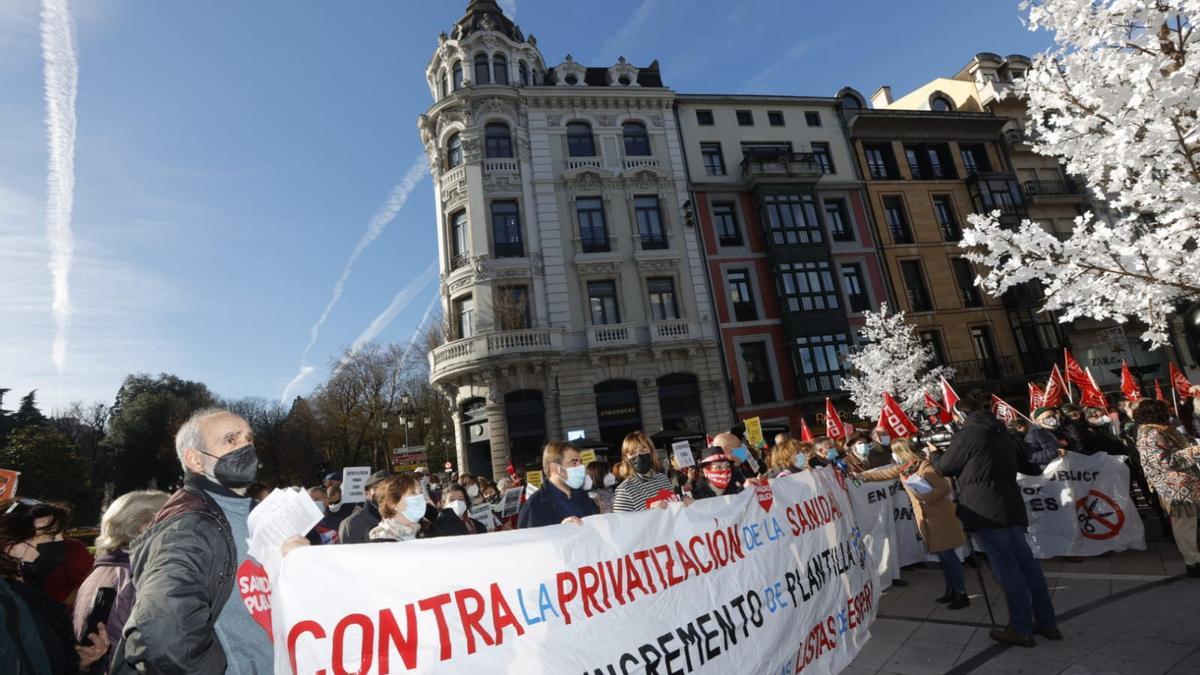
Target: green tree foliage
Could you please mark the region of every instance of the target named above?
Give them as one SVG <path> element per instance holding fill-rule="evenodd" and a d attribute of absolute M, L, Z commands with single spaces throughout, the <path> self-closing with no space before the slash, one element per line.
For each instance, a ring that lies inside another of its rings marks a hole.
<path fill-rule="evenodd" d="M 168 373 L 153 377 L 146 373 L 127 376 L 118 392 L 109 423 L 109 431 L 103 442 L 111 451 L 114 463 L 113 480 L 118 494 L 131 490 L 155 486 L 159 489 L 169 489 L 181 483 L 182 471 L 175 454 L 174 436 L 179 427 L 193 411 L 216 404 L 216 399 L 203 383 L 184 380 Z"/>
<path fill-rule="evenodd" d="M 73 441 L 64 434 L 46 427 L 29 426 L 12 432 L 5 447 L 0 450 L 0 466 L 20 471 L 17 494 L 47 501 L 61 501 L 71 505 L 75 513 L 74 523 L 81 525 L 97 523 L 100 497 L 91 480 L 91 472 L 88 462 L 79 455 Z"/>

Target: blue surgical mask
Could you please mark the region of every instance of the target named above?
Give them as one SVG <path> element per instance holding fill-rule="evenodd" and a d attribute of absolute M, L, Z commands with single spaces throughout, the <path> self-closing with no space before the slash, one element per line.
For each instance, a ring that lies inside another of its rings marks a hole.
<path fill-rule="evenodd" d="M 805 455 L 801 454 L 797 454 L 792 463 L 793 467 L 799 470 L 804 470 L 807 466 L 807 459 Z"/>
<path fill-rule="evenodd" d="M 890 435 L 884 434 L 880 434 L 878 437 L 878 441 L 882 446 L 886 447 L 890 446 L 891 439 Z"/>
<path fill-rule="evenodd" d="M 571 489 L 579 489 L 584 485 L 586 477 L 586 467 L 582 466 L 566 467 L 567 478 L 564 480 Z"/>
<path fill-rule="evenodd" d="M 828 447 L 825 452 L 825 456 L 828 460 L 832 461 L 837 459 L 838 455 L 837 449 L 833 447 Z"/>
<path fill-rule="evenodd" d="M 871 448 L 870 443 L 857 443 L 854 447 L 854 451 L 859 457 L 866 458 L 870 454 Z"/>
<path fill-rule="evenodd" d="M 748 453 L 747 449 L 743 446 L 734 449 L 732 453 L 740 462 L 746 462 L 748 458 Z"/>
<path fill-rule="evenodd" d="M 407 496 L 404 501 L 404 507 L 402 514 L 406 519 L 413 523 L 419 522 L 424 516 L 426 512 L 426 500 L 422 494 Z"/>

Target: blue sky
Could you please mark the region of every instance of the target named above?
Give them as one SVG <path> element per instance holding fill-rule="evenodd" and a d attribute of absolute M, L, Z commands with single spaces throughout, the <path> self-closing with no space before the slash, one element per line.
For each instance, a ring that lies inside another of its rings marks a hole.
<path fill-rule="evenodd" d="M 278 397 L 299 372 L 312 328 L 324 312 L 356 246 L 361 249 L 305 361 L 314 370 L 291 389 L 305 395 L 325 377 L 331 359 L 363 336 L 407 342 L 430 305 L 437 286 L 429 267 L 436 256 L 433 192 L 427 171 L 412 171 L 421 151 L 415 118 L 431 104 L 423 73 L 439 34 L 459 18 L 468 0 L 326 2 L 283 0 L 188 2 L 73 0 L 79 71 L 73 231 L 75 238 L 66 360 L 60 373 L 50 358 L 54 334 L 45 222 L 47 149 L 38 9 L 35 0 L 0 0 L 0 379 L 18 395 L 37 387 L 46 408 L 77 400 L 110 400 L 127 372 L 168 372 L 204 382 L 221 395 Z M 588 65 L 610 65 L 620 54 L 639 66 L 659 58 L 665 82 L 676 91 L 829 95 L 848 84 L 868 95 L 882 83 L 900 94 L 936 76 L 953 74 L 977 51 L 1032 54 L 1049 46 L 1048 35 L 1028 33 L 1020 23 L 1016 0 L 826 3 L 785 0 L 610 0 L 604 3 L 555 0 L 505 0 L 526 34 L 535 34 L 549 65 L 569 55 Z"/>

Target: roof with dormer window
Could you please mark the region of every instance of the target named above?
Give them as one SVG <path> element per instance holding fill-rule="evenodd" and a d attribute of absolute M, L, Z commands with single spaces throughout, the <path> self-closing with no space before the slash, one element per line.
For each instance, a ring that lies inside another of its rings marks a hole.
<path fill-rule="evenodd" d="M 476 32 L 490 30 L 498 32 L 517 42 L 523 42 L 525 38 L 517 25 L 505 15 L 503 11 L 494 0 L 471 0 L 466 9 L 466 13 L 456 24 L 456 32 L 454 37 L 460 39 Z"/>

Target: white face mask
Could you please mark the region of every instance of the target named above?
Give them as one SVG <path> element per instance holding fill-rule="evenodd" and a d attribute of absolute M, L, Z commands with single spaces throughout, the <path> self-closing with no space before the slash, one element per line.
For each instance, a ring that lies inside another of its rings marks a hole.
<path fill-rule="evenodd" d="M 467 508 L 465 501 L 461 500 L 453 500 L 449 502 L 449 508 L 454 512 L 456 516 L 460 517 L 466 512 Z"/>
<path fill-rule="evenodd" d="M 412 523 L 418 523 L 424 516 L 426 512 L 426 501 L 424 495 L 418 494 L 405 497 L 403 510 L 401 514 Z"/>
<path fill-rule="evenodd" d="M 594 487 L 594 482 L 590 475 L 586 475 L 583 487 L 584 490 L 590 490 Z"/>
<path fill-rule="evenodd" d="M 467 492 L 468 496 L 474 499 L 478 497 L 479 493 L 479 488 L 475 483 L 467 487 Z"/>
<path fill-rule="evenodd" d="M 866 458 L 870 453 L 871 447 L 869 443 L 858 443 L 854 445 L 854 450 L 857 455 L 862 458 Z"/>
<path fill-rule="evenodd" d="M 609 473 L 604 476 L 603 483 L 605 488 L 611 489 L 615 485 L 616 481 L 615 474 Z"/>
<path fill-rule="evenodd" d="M 1057 418 L 1052 417 L 1041 420 L 1040 423 L 1044 428 L 1053 429 L 1059 427 L 1059 422 Z"/>

